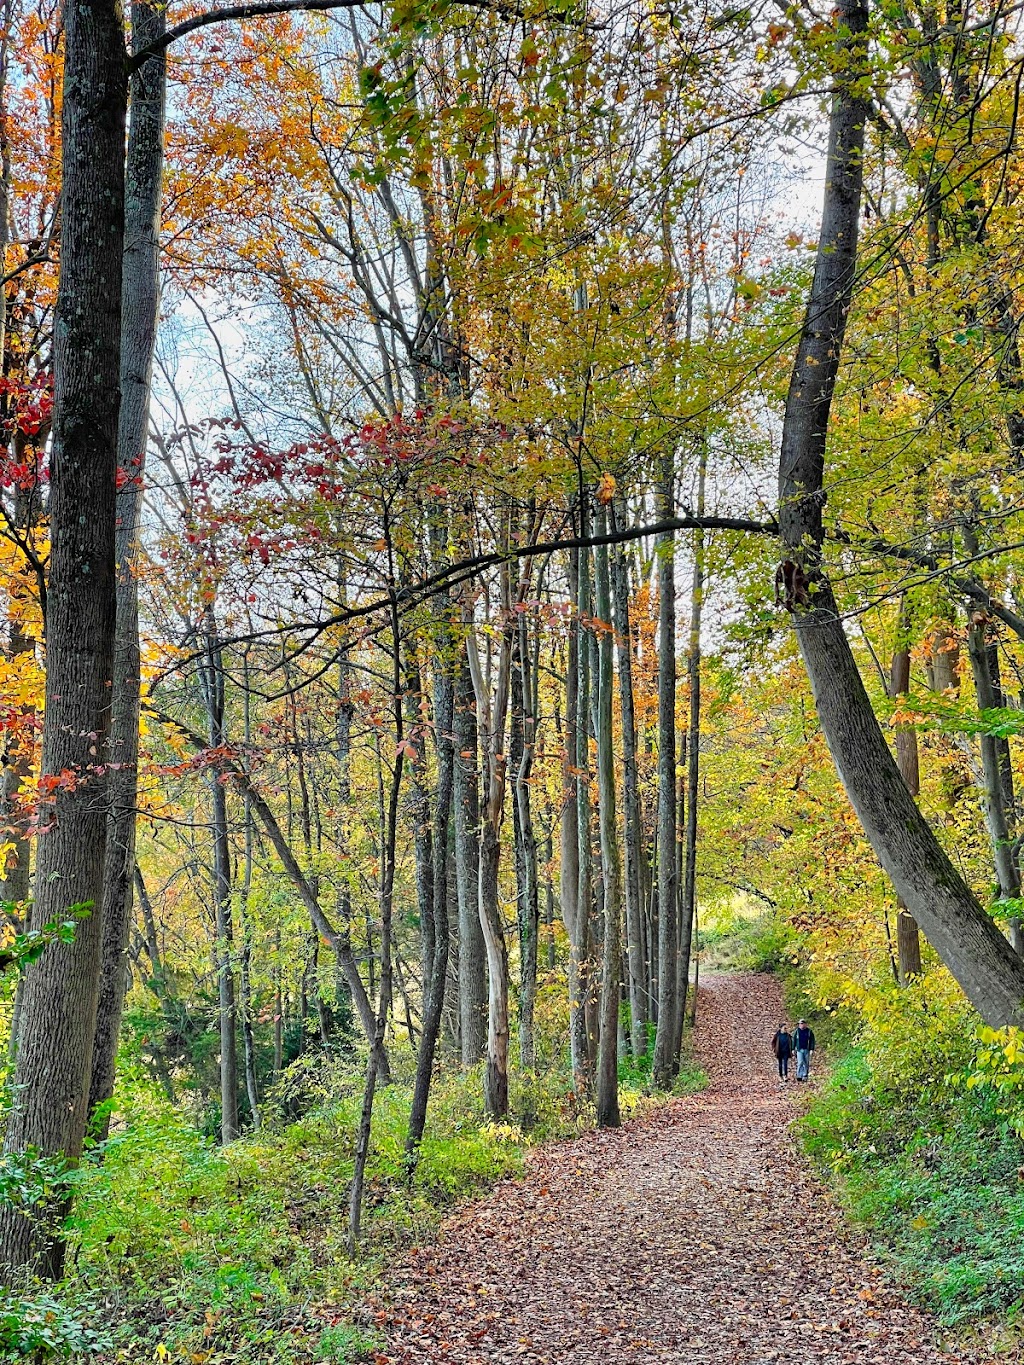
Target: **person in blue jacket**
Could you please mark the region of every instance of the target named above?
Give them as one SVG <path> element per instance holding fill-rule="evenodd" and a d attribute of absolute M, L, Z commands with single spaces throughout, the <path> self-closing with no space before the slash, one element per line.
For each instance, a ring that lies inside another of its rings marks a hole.
<path fill-rule="evenodd" d="M 789 1077 L 789 1063 L 792 1053 L 792 1047 L 793 1035 L 791 1035 L 787 1026 L 783 1023 L 772 1038 L 772 1050 L 777 1060 L 780 1083 L 788 1083 Z"/>
<path fill-rule="evenodd" d="M 796 1057 L 796 1080 L 806 1082 L 809 1078 L 809 1071 L 811 1056 L 815 1048 L 815 1035 L 805 1019 L 800 1019 L 792 1037 L 792 1047 Z"/>

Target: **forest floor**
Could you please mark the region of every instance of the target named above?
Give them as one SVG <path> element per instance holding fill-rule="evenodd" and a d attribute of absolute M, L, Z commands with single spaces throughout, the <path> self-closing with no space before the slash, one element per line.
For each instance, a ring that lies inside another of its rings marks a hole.
<path fill-rule="evenodd" d="M 678 1100 L 629 1125 L 536 1150 L 524 1179 L 505 1181 L 485 1200 L 464 1206 L 443 1225 L 438 1244 L 417 1249 L 395 1272 L 381 1324 L 388 1345 L 375 1357 L 379 1365 L 462 1365 L 557 1362 L 567 1365 L 617 1365 L 628 1362 L 739 1365 L 984 1365 L 991 1355 L 946 1342 L 928 1315 L 907 1305 L 870 1260 L 863 1239 L 852 1233 L 790 1139 L 788 1127 L 801 1086 L 779 1087 L 768 1042 L 784 1013 L 777 982 L 763 975 L 721 974 L 703 983 L 695 1050 L 711 1081 L 702 1094 Z"/>

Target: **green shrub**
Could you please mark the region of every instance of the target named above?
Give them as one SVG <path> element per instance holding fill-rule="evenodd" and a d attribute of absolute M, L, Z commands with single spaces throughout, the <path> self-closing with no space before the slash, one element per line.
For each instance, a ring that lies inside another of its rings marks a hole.
<path fill-rule="evenodd" d="M 95 1316 L 95 1303 L 84 1302 L 73 1308 L 57 1294 L 39 1290 L 29 1295 L 20 1295 L 0 1289 L 0 1361 L 29 1360 L 40 1362 L 75 1357 L 94 1359 L 99 1352 L 109 1349 L 112 1343 L 108 1334 L 90 1325 L 90 1319 Z"/>
<path fill-rule="evenodd" d="M 813 1159 L 838 1178 L 841 1195 L 851 1216 L 871 1231 L 880 1249 L 920 1301 L 933 1308 L 947 1324 L 985 1315 L 1015 1313 L 1024 1301 L 1024 1146 L 1000 1104 L 1000 1095 L 961 1083 L 971 1070 L 977 1042 L 974 1017 L 957 997 L 946 998 L 926 981 L 875 1002 L 859 1042 L 835 1065 L 798 1124 L 799 1135 Z"/>

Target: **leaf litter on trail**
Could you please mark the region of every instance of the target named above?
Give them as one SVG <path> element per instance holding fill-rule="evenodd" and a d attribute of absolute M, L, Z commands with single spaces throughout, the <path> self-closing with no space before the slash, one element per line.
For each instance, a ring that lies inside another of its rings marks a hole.
<path fill-rule="evenodd" d="M 669 1104 L 619 1130 L 592 1133 L 533 1153 L 525 1179 L 502 1182 L 487 1199 L 462 1209 L 442 1226 L 440 1244 L 415 1251 L 396 1274 L 388 1309 L 378 1318 L 388 1344 L 375 1360 L 380 1365 L 625 1365 L 630 1362 L 689 1365 L 986 1365 L 989 1358 L 947 1345 L 928 1315 L 907 1305 L 865 1258 L 863 1245 L 846 1226 L 797 1151 L 788 1132 L 793 1102 L 774 1077 L 768 1039 L 783 1011 L 777 982 L 763 975 L 721 975 L 703 985 L 695 1049 L 711 1080 L 707 1091 Z"/>

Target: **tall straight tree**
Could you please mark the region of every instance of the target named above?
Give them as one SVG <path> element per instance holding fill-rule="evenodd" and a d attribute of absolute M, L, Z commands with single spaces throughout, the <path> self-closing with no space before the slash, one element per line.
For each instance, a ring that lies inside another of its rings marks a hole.
<path fill-rule="evenodd" d="M 118 433 L 117 566 L 116 632 L 110 736 L 110 810 L 102 907 L 103 964 L 90 1092 L 91 1110 L 112 1098 L 119 1029 L 125 991 L 126 955 L 133 904 L 138 776 L 140 681 L 138 602 L 138 546 L 153 362 L 159 304 L 159 240 L 166 96 L 166 57 L 162 51 L 141 64 L 132 77 L 126 175 L 124 273 L 122 293 L 121 402 Z M 132 42 L 136 50 L 161 37 L 165 28 L 164 6 L 137 0 L 132 7 Z M 104 1133 L 109 1125 L 109 1114 L 99 1120 Z"/>
<path fill-rule="evenodd" d="M 1024 963 L 981 907 L 937 841 L 908 790 L 878 724 L 852 652 L 824 565 L 825 464 L 829 417 L 856 274 L 865 126 L 870 113 L 868 97 L 867 6 L 860 0 L 842 0 L 833 12 L 835 92 L 832 99 L 823 212 L 814 274 L 785 406 L 779 468 L 779 535 L 787 557 L 779 567 L 780 596 L 791 613 L 822 727 L 840 778 L 874 850 L 907 907 L 979 1013 L 993 1026 L 1024 1023 Z"/>
<path fill-rule="evenodd" d="M 642 831 L 633 675 L 633 644 L 629 604 L 629 574 L 625 548 L 620 545 L 614 550 L 611 569 L 615 636 L 617 643 L 620 706 L 622 722 L 624 830 L 625 836 L 625 896 L 628 984 L 630 1012 L 630 1038 L 633 1055 L 640 1056 L 647 1052 L 648 999 L 643 936 L 642 870 Z M 609 509 L 612 530 L 620 533 L 626 526 L 626 501 L 617 495 Z"/>
<path fill-rule="evenodd" d="M 107 829 L 106 749 L 110 718 L 115 620 L 115 501 L 119 405 L 127 62 L 120 7 L 111 0 L 69 0 L 64 10 L 65 49 L 62 120 L 62 244 L 54 344 L 54 405 L 50 510 L 51 551 L 47 604 L 47 663 L 42 764 L 43 784 L 70 771 L 76 783 L 55 788 L 38 843 L 34 926 L 64 917 L 71 905 L 89 904 L 92 912 L 78 927 L 73 944 L 52 945 L 25 978 L 14 1088 L 17 1101 L 8 1121 L 4 1150 L 16 1153 L 30 1148 L 74 1162 L 81 1152 L 86 1126 L 101 963 L 103 879 Z M 63 1265 L 64 1242 L 40 1236 L 27 1214 L 9 1204 L 0 1209 L 0 1257 L 9 1273 L 30 1265 L 58 1275 Z"/>
<path fill-rule="evenodd" d="M 603 885 L 604 933 L 600 995 L 600 1035 L 597 1083 L 597 1120 L 602 1127 L 618 1127 L 621 1121 L 618 1098 L 618 1023 L 621 988 L 621 863 L 617 839 L 614 743 L 612 730 L 614 678 L 609 552 L 607 544 L 598 547 L 595 556 L 595 607 L 600 629 L 597 689 L 597 751 L 601 861 Z M 608 514 L 602 505 L 597 518 L 597 534 L 607 534 Z"/>
<path fill-rule="evenodd" d="M 658 811 L 657 819 L 658 919 L 658 1015 L 653 1068 L 654 1082 L 662 1089 L 672 1084 L 678 1007 L 677 990 L 678 925 L 677 904 L 678 893 L 676 759 L 675 559 L 673 533 L 669 531 L 658 537 L 659 632 L 658 659 Z M 659 514 L 664 521 L 674 516 L 674 455 L 670 449 L 663 455 L 659 496 Z"/>

